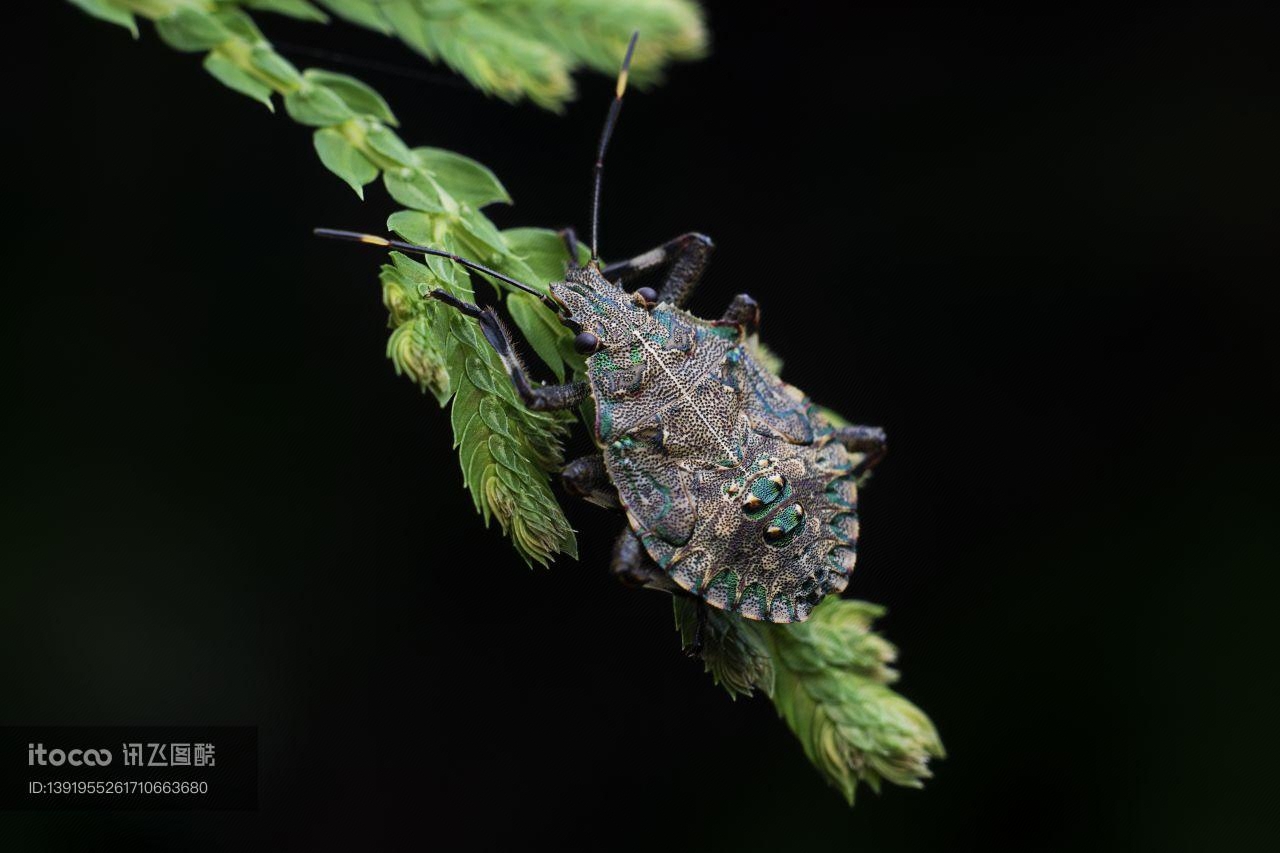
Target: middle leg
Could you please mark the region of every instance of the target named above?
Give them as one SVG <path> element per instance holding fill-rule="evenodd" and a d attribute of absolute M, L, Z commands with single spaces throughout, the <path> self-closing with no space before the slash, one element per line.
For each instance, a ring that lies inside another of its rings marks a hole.
<path fill-rule="evenodd" d="M 609 479 L 601 453 L 594 453 L 576 459 L 567 464 L 560 474 L 562 483 L 567 492 L 606 509 L 621 509 L 617 490 Z"/>

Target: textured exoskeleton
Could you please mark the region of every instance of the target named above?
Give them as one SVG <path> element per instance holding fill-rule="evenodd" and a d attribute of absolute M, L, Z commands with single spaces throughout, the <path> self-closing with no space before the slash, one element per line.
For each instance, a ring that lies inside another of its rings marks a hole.
<path fill-rule="evenodd" d="M 596 337 L 599 347 L 587 360 L 590 391 L 595 403 L 595 437 L 633 532 L 657 566 L 673 583 L 713 605 L 755 619 L 779 622 L 801 621 L 824 596 L 844 589 L 854 564 L 858 531 L 856 478 L 868 467 L 865 450 L 879 451 L 882 441 L 865 442 L 877 430 L 857 430 L 852 457 L 837 431 L 798 390 L 764 368 L 755 355 L 751 317 L 713 322 L 699 319 L 668 302 L 650 303 L 643 296 L 628 294 L 592 266 L 569 271 L 564 283 L 551 285 L 552 294 L 585 333 Z"/>

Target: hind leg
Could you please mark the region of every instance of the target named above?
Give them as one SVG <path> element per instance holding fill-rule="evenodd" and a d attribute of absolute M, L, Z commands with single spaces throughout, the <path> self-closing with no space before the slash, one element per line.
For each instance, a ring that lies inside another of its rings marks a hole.
<path fill-rule="evenodd" d="M 628 527 L 624 529 L 615 542 L 609 571 L 624 585 L 632 587 L 640 587 L 670 591 L 677 589 L 664 571 L 656 564 L 632 530 Z"/>
<path fill-rule="evenodd" d="M 860 483 L 883 458 L 887 452 L 887 439 L 883 428 L 859 425 L 852 425 L 836 429 L 836 437 L 850 453 L 865 454 L 864 459 L 855 467 L 854 472 Z"/>

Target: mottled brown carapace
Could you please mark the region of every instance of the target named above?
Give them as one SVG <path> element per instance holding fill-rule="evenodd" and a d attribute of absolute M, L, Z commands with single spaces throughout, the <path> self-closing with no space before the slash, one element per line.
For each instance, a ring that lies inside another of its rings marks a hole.
<path fill-rule="evenodd" d="M 856 480 L 865 468 L 865 453 L 849 454 L 838 432 L 799 391 L 765 369 L 754 356 L 753 309 L 746 317 L 707 322 L 665 301 L 652 304 L 642 295 L 627 293 L 592 266 L 572 271 L 551 291 L 582 330 L 598 337 L 598 349 L 588 357 L 588 380 L 595 405 L 595 435 L 609 479 L 616 488 L 632 531 L 663 575 L 715 607 L 774 622 L 800 621 L 825 595 L 842 590 L 854 565 L 858 530 Z"/>

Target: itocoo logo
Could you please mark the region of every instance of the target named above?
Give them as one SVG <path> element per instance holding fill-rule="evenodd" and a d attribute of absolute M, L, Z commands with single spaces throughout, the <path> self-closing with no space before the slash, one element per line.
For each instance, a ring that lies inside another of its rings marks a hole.
<path fill-rule="evenodd" d="M 46 750 L 42 743 L 33 744 L 29 743 L 28 750 L 29 766 L 61 766 L 65 764 L 73 766 L 102 766 L 109 765 L 112 761 L 112 753 L 106 749 L 73 749 L 66 751 L 59 749 Z"/>

